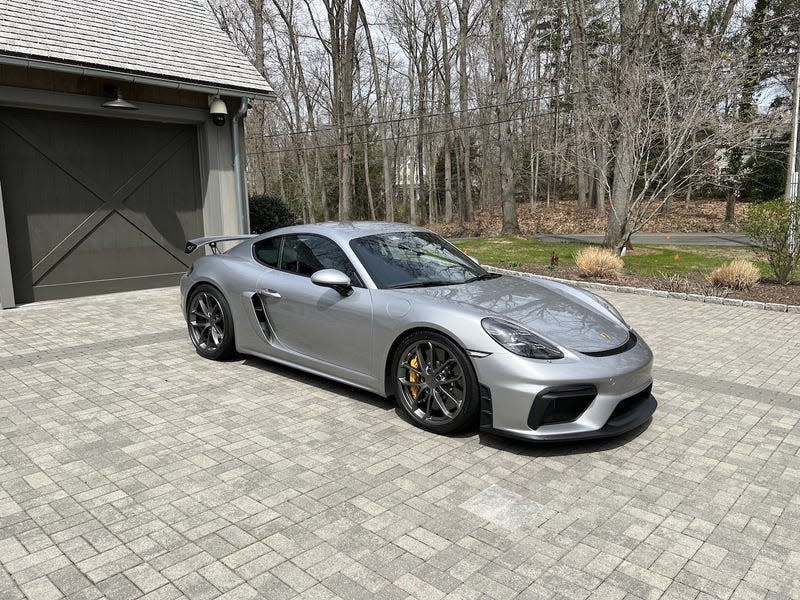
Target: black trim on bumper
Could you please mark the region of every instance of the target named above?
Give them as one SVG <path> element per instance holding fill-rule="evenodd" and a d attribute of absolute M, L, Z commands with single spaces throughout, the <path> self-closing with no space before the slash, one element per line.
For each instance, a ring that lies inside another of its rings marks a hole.
<path fill-rule="evenodd" d="M 499 429 L 481 427 L 481 430 L 495 435 L 532 442 L 565 442 L 611 438 L 624 434 L 645 424 L 652 416 L 658 405 L 654 396 L 649 393 L 650 388 L 646 388 L 647 396 L 635 406 L 628 409 L 624 413 L 617 416 L 613 413 L 608 422 L 601 429 L 590 431 L 549 435 L 545 438 L 534 439 L 525 435 L 510 433 Z M 634 397 L 639 397 L 641 393 Z"/>
<path fill-rule="evenodd" d="M 592 384 L 576 384 L 543 389 L 535 398 L 532 404 L 527 421 L 528 426 L 534 431 L 543 425 L 572 422 L 577 419 L 593 402 L 597 394 L 597 387 Z"/>

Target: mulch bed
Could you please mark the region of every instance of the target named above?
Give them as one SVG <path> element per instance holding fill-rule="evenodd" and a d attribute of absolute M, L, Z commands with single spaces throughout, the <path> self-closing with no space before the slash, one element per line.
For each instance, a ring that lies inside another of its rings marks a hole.
<path fill-rule="evenodd" d="M 578 281 L 586 281 L 674 292 L 697 294 L 771 303 L 776 303 L 800 306 L 800 282 L 794 282 L 788 285 L 781 285 L 771 281 L 762 281 L 749 290 L 744 291 L 712 286 L 699 274 L 690 274 L 678 277 L 653 277 L 626 275 L 621 275 L 619 279 L 614 280 L 592 279 L 582 276 L 575 265 L 560 266 L 554 271 L 538 265 L 525 264 L 517 270 L 546 276 Z"/>

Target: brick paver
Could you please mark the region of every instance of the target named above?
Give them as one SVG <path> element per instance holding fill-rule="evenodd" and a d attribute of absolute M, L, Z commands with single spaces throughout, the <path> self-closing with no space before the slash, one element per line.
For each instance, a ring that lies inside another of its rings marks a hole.
<path fill-rule="evenodd" d="M 251 358 L 213 364 L 194 354 L 177 310 L 177 290 L 167 289 L 32 305 L 0 314 L 0 598 L 404 598 L 799 598 L 800 588 L 800 315 L 613 293 L 607 295 L 654 348 L 658 411 L 649 427 L 619 440 L 556 446 L 529 445 L 475 433 L 452 437 L 437 437 L 405 423 L 385 399 Z"/>

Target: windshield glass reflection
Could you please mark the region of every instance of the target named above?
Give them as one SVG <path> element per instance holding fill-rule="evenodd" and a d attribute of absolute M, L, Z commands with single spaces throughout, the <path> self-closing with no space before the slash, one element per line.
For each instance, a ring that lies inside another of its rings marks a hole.
<path fill-rule="evenodd" d="M 484 270 L 451 244 L 435 234 L 428 232 L 392 232 L 353 239 L 349 244 L 377 286 L 383 289 L 391 289 L 438 286 L 458 284 L 496 276 Z"/>

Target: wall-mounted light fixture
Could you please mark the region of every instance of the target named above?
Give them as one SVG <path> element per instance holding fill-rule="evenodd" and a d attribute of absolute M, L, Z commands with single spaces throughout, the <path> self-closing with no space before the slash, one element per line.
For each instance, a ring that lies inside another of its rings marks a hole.
<path fill-rule="evenodd" d="M 125 110 L 137 110 L 138 106 L 126 100 L 122 97 L 122 93 L 119 87 L 113 86 L 107 86 L 105 89 L 117 98 L 106 102 L 101 105 L 106 108 Z"/>

